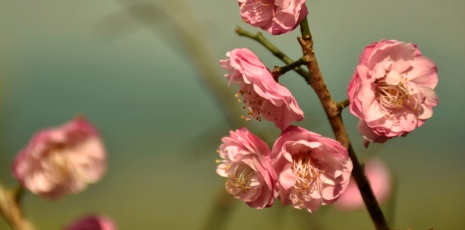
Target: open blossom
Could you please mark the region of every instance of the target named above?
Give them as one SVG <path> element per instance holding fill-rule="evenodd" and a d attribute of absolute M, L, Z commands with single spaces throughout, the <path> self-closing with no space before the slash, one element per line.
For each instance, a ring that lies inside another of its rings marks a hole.
<path fill-rule="evenodd" d="M 336 141 L 319 135 L 299 127 L 291 126 L 283 131 L 281 135 L 274 144 L 272 151 L 272 163 L 278 177 L 277 185 L 279 192 L 279 197 L 283 205 L 292 204 L 295 208 L 300 209 L 305 208 L 310 212 L 314 212 L 322 205 L 326 205 L 335 201 L 344 191 L 348 185 L 352 169 L 352 162 L 349 157 L 346 148 Z"/>
<path fill-rule="evenodd" d="M 234 49 L 226 54 L 228 59 L 220 61 L 220 65 L 230 73 L 225 75 L 228 79 L 229 83 L 237 83 L 240 87 L 237 98 L 240 94 L 246 106 L 244 108 L 248 110 L 248 116 L 243 118 L 247 120 L 253 119 L 260 120 L 263 118 L 272 122 L 282 130 L 288 127 L 294 121 L 300 121 L 304 118 L 303 113 L 290 91 L 285 87 L 276 82 L 269 71 L 253 52 L 247 49 L 243 48 L 241 49 Z"/>
<path fill-rule="evenodd" d="M 392 189 L 392 182 L 391 177 L 387 168 L 381 160 L 375 159 L 370 159 L 364 163 L 365 174 L 370 184 L 375 197 L 379 204 L 385 202 L 389 197 L 391 193 Z M 351 211 L 365 207 L 364 203 L 359 190 L 355 182 L 352 177 L 347 188 L 337 201 L 332 205 L 339 210 L 347 211 Z"/>
<path fill-rule="evenodd" d="M 228 193 L 232 194 L 236 198 L 241 200 L 251 207 L 259 209 L 266 207 L 270 207 L 274 202 L 274 187 L 276 178 L 275 173 L 270 163 L 270 150 L 266 143 L 258 137 L 249 132 L 247 128 L 244 127 L 235 131 L 231 131 L 229 136 L 222 138 L 222 143 L 218 152 L 222 160 L 218 160 L 217 172 L 220 176 L 228 178 L 225 186 Z"/>
<path fill-rule="evenodd" d="M 47 198 L 54 199 L 68 193 L 76 193 L 84 189 L 88 183 L 95 183 L 101 178 L 106 168 L 106 155 L 103 144 L 97 131 L 84 117 L 78 117 L 59 127 L 41 130 L 34 135 L 26 147 L 23 148 L 16 157 L 12 169 L 14 177 L 22 183 L 22 185 L 33 193 Z"/>
<path fill-rule="evenodd" d="M 296 28 L 302 20 L 308 13 L 305 3 L 305 0 L 238 0 L 240 8 L 240 13 L 243 21 L 255 27 L 258 27 L 274 35 L 277 35 L 289 32 Z"/>
<path fill-rule="evenodd" d="M 78 220 L 66 227 L 62 229 L 65 230 L 117 230 L 116 226 L 113 221 L 109 218 L 104 216 L 90 215 L 89 215 Z"/>
<path fill-rule="evenodd" d="M 438 81 L 437 69 L 434 62 L 423 56 L 415 44 L 401 42 L 393 40 L 382 40 L 366 47 L 361 56 L 358 65 L 348 88 L 348 94 L 350 102 L 350 112 L 360 119 L 358 129 L 365 139 L 365 147 L 371 142 L 383 143 L 391 137 L 404 136 L 423 124 L 425 120 L 431 117 L 433 112 L 432 108 L 438 104 L 438 99 L 434 90 Z"/>

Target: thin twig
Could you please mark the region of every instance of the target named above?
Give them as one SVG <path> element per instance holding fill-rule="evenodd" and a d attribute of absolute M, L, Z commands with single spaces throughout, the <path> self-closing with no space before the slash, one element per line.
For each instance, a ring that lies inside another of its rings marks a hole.
<path fill-rule="evenodd" d="M 294 62 L 287 65 L 281 67 L 277 66 L 275 66 L 272 72 L 273 78 L 277 81 L 279 77 L 287 72 L 292 70 L 296 70 L 297 71 L 300 66 L 307 64 L 308 60 L 308 57 L 304 56 L 303 57 Z"/>
<path fill-rule="evenodd" d="M 255 34 L 245 30 L 238 26 L 235 31 L 240 36 L 242 36 L 250 38 L 258 42 L 264 46 L 266 48 L 275 56 L 284 62 L 284 63 L 289 64 L 294 63 L 295 62 L 273 44 L 264 37 L 262 33 L 258 32 Z M 300 67 L 298 69 L 292 69 L 305 79 L 309 77 L 309 72 Z"/>
<path fill-rule="evenodd" d="M 341 111 L 348 106 L 349 106 L 350 102 L 350 100 L 348 99 L 345 100 L 341 102 L 337 103 L 337 108 Z"/>

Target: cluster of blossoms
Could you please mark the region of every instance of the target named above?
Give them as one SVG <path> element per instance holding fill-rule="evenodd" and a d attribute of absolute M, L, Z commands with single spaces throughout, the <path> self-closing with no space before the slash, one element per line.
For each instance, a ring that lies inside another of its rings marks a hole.
<path fill-rule="evenodd" d="M 220 61 L 221 66 L 229 72 L 225 75 L 230 83 L 239 85 L 239 90 L 235 97 L 241 97 L 248 114 L 242 118 L 246 120 L 256 119 L 260 121 L 264 119 L 273 122 L 282 132 L 271 149 L 263 140 L 253 134 L 246 127 L 230 132 L 229 136 L 223 138 L 218 152 L 222 159 L 218 161 L 217 174 L 227 178 L 226 191 L 251 207 L 259 209 L 272 206 L 276 197 L 284 205 L 292 204 L 296 208 L 314 212 L 322 205 L 333 203 L 342 195 L 349 185 L 348 195 L 339 202 L 343 210 L 347 203 L 347 209 L 357 208 L 360 204 L 361 197 L 353 195 L 359 191 L 350 178 L 353 165 L 346 148 L 336 141 L 291 124 L 304 118 L 303 112 L 288 89 L 276 82 L 271 73 L 253 52 L 244 48 L 231 50 L 226 55 L 228 59 Z M 404 136 L 423 124 L 432 114 L 432 108 L 438 104 L 437 96 L 434 91 L 438 80 L 436 64 L 422 55 L 416 45 L 392 40 L 382 40 L 366 47 L 362 54 L 358 65 L 348 88 L 350 112 L 360 119 L 358 128 L 365 140 L 363 144 L 367 147 L 370 142 L 382 143 L 393 137 Z M 304 0 L 238 0 L 243 21 L 253 26 L 258 27 L 274 35 L 290 32 L 305 18 L 308 12 Z M 374 163 L 372 168 L 367 163 L 367 172 L 377 199 L 382 202 L 388 197 L 390 189 L 389 176 L 380 164 Z"/>
<path fill-rule="evenodd" d="M 348 88 L 348 95 L 350 102 L 350 112 L 360 119 L 358 129 L 365 139 L 364 144 L 366 148 L 370 142 L 382 143 L 393 137 L 404 136 L 418 127 L 422 126 L 424 122 L 432 116 L 432 107 L 437 106 L 438 99 L 434 90 L 438 81 L 437 69 L 435 63 L 423 55 L 415 44 L 402 42 L 394 40 L 382 40 L 371 44 L 363 51 L 356 69 Z M 304 0 L 238 0 L 243 21 L 253 26 L 258 27 L 274 35 L 287 33 L 295 29 L 308 13 Z M 222 64 L 225 69 L 232 71 L 229 77 L 230 82 L 239 82 L 241 86 L 240 93 L 247 98 L 257 98 L 256 95 L 262 97 L 266 94 L 262 83 L 252 78 L 255 76 L 268 75 L 266 69 L 251 52 L 244 53 L 243 60 L 239 60 L 240 56 L 232 52 L 227 55 L 237 63 L 223 61 Z M 259 117 L 260 112 L 265 119 L 272 120 L 269 116 L 269 107 L 256 104 L 262 100 L 252 100 L 245 104 L 251 109 L 249 113 L 251 117 Z M 294 120 L 300 121 L 301 110 L 293 103 L 289 103 L 293 108 L 294 113 L 289 116 L 295 116 Z M 293 118 L 289 117 L 283 119 L 279 126 L 275 121 L 280 121 L 279 117 L 274 117 L 275 124 L 282 129 Z M 287 100 L 293 96 L 286 89 L 281 91 L 288 95 Z M 265 85 L 268 84 L 269 78 L 264 76 Z M 266 99 L 273 98 L 275 90 Z M 282 105 L 271 99 L 274 104 Z"/>
<path fill-rule="evenodd" d="M 229 136 L 223 138 L 218 152 L 222 159 L 218 161 L 217 173 L 221 176 L 228 178 L 226 184 L 226 191 L 242 201 L 251 207 L 260 209 L 271 206 L 276 198 L 280 199 L 283 205 L 292 204 L 295 208 L 308 210 L 310 212 L 316 211 L 320 206 L 334 202 L 343 192 L 348 185 L 352 169 L 352 163 L 348 155 L 346 148 L 336 141 L 296 126 L 291 126 L 292 121 L 299 121 L 303 119 L 303 113 L 289 90 L 275 81 L 269 71 L 259 59 L 249 49 L 236 49 L 227 53 L 228 59 L 220 61 L 223 68 L 230 72 L 226 75 L 230 83 L 235 83 L 239 85 L 239 93 L 242 97 L 248 112 L 248 116 L 259 120 L 263 118 L 274 123 L 282 132 L 271 150 L 265 142 L 244 127 L 235 131 L 231 131 Z"/>
<path fill-rule="evenodd" d="M 272 206 L 275 198 L 279 198 L 284 206 L 290 204 L 299 209 L 305 208 L 310 212 L 316 211 L 320 205 L 325 205 L 334 202 L 342 193 L 348 185 L 352 167 L 352 163 L 345 148 L 337 142 L 296 126 L 290 126 L 282 132 L 271 150 L 263 140 L 251 133 L 248 129 L 244 127 L 235 131 L 231 131 L 229 136 L 223 138 L 219 150 L 219 154 L 222 160 L 218 160 L 217 174 L 227 178 L 226 190 L 236 198 L 241 200 L 251 207 L 259 209 Z"/>

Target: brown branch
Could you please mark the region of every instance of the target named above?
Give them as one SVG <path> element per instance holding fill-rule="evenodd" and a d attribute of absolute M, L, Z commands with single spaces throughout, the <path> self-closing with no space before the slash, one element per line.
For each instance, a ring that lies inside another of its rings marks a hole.
<path fill-rule="evenodd" d="M 19 199 L 20 195 L 22 189 L 12 192 L 5 189 L 0 185 L 0 214 L 6 221 L 10 225 L 12 229 L 17 230 L 33 230 L 34 228 L 28 221 L 24 219 L 19 203 Z"/>
<path fill-rule="evenodd" d="M 353 164 L 352 176 L 356 182 L 368 211 L 377 230 L 388 230 L 390 229 L 377 201 L 376 200 L 370 185 L 359 162 L 350 142 L 340 113 L 341 107 L 336 104 L 328 90 L 320 70 L 318 64 L 313 48 L 313 41 L 307 21 L 305 18 L 301 24 L 302 38 L 298 38 L 300 44 L 302 48 L 303 55 L 309 57 L 309 61 L 307 65 L 310 75 L 306 80 L 306 81 L 315 91 L 325 111 L 336 139 L 338 141 L 347 148 Z"/>

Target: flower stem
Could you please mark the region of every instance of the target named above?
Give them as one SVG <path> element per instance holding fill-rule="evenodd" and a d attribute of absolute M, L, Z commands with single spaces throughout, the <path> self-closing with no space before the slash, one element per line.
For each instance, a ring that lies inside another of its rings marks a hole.
<path fill-rule="evenodd" d="M 353 149 L 349 139 L 342 119 L 340 107 L 336 104 L 328 90 L 320 70 L 318 64 L 313 48 L 313 41 L 307 21 L 305 18 L 300 25 L 302 34 L 302 38 L 298 38 L 300 44 L 304 55 L 310 58 L 307 64 L 308 69 L 311 77 L 305 80 L 314 89 L 325 111 L 336 139 L 338 141 L 347 148 L 353 164 L 352 176 L 356 182 L 368 211 L 377 230 L 386 230 L 390 229 L 377 201 L 376 200 L 368 181 Z"/>
<path fill-rule="evenodd" d="M 239 36 L 242 36 L 250 38 L 258 42 L 266 48 L 275 56 L 284 62 L 284 63 L 289 64 L 293 63 L 295 62 L 273 44 L 265 38 L 261 32 L 258 32 L 255 34 L 245 30 L 238 26 L 235 31 Z M 299 67 L 295 69 L 292 69 L 305 79 L 309 77 L 309 72 L 300 67 Z"/>
<path fill-rule="evenodd" d="M 303 56 L 303 57 L 294 62 L 291 63 L 287 65 L 281 67 L 277 66 L 275 66 L 272 72 L 272 74 L 275 80 L 277 80 L 279 77 L 280 76 L 287 72 L 291 70 L 293 70 L 297 71 L 300 66 L 305 64 L 309 61 L 307 57 L 305 56 Z"/>
<path fill-rule="evenodd" d="M 24 219 L 20 205 L 20 199 L 23 189 L 21 188 L 12 192 L 5 189 L 0 185 L 0 215 L 3 217 L 13 230 L 32 230 L 35 228 L 25 219 Z"/>
<path fill-rule="evenodd" d="M 337 108 L 341 111 L 345 108 L 350 104 L 350 100 L 348 99 L 345 100 L 341 102 L 337 103 Z"/>

